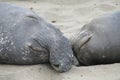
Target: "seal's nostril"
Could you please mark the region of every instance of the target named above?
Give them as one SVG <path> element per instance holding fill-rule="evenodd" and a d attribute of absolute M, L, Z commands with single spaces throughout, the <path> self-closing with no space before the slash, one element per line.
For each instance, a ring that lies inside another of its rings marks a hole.
<path fill-rule="evenodd" d="M 55 68 L 59 68 L 59 64 L 55 64 L 53 65 Z"/>

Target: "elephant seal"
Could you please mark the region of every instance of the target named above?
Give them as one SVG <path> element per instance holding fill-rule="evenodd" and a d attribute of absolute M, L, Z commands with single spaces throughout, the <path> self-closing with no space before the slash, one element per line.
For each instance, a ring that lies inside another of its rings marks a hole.
<path fill-rule="evenodd" d="M 31 10 L 20 7 L 17 6 L 12 4 L 6 3 L 0 3 L 0 63 L 9 64 L 17 64 L 21 65 L 32 64 L 37 64 L 50 62 L 50 63 L 55 70 L 60 72 L 64 72 L 70 70 L 73 61 L 73 52 L 69 40 L 63 36 L 62 32 L 60 32 L 60 30 L 56 28 L 51 24 L 47 22 L 44 20 Z"/>
<path fill-rule="evenodd" d="M 92 21 L 85 25 L 71 38 L 73 50 L 75 53 L 75 55 L 79 62 L 79 65 L 91 65 L 104 64 L 119 63 L 120 61 L 120 11 L 117 11 L 110 13 L 94 19 Z"/>

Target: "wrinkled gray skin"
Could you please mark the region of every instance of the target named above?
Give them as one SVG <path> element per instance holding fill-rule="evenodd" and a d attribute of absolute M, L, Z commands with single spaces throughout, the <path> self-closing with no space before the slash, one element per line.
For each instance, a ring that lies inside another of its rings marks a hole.
<path fill-rule="evenodd" d="M 11 64 L 36 64 L 50 62 L 50 63 L 54 69 L 60 72 L 64 72 L 69 70 L 70 69 L 72 64 L 73 54 L 72 49 L 70 43 L 62 34 L 59 30 L 52 25 L 46 22 L 41 18 L 40 17 L 30 10 L 19 7 L 18 6 L 6 3 L 0 3 L 0 63 Z"/>
<path fill-rule="evenodd" d="M 115 63 L 119 63 L 120 61 L 120 11 L 118 11 L 108 14 L 102 16 L 93 20 L 89 23 L 83 26 L 80 31 L 76 33 L 72 39 L 72 43 L 73 49 L 75 53 L 75 55 L 77 58 L 79 62 L 79 65 L 89 65 L 104 64 Z"/>

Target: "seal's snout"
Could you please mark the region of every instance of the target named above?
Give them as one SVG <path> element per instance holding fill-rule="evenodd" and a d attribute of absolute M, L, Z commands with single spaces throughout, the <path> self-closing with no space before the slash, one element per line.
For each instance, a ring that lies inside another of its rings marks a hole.
<path fill-rule="evenodd" d="M 69 63 L 60 63 L 58 64 L 52 64 L 52 66 L 56 71 L 61 72 L 65 72 L 70 70 L 71 69 L 71 65 L 73 64 Z"/>
<path fill-rule="evenodd" d="M 56 57 L 52 58 L 51 56 L 50 61 L 51 65 L 56 71 L 61 72 L 65 72 L 70 70 L 72 66 L 72 60 L 69 58 L 64 58 L 63 56 L 61 57 Z"/>
<path fill-rule="evenodd" d="M 71 46 L 71 45 L 68 39 L 61 35 L 57 35 L 59 36 L 55 36 L 58 38 L 53 38 L 53 42 L 50 43 L 52 43 L 50 47 L 49 46 L 50 57 L 49 55 L 49 60 L 51 64 L 51 65 L 56 71 L 61 72 L 65 72 L 70 70 L 72 66 L 73 58 L 73 52 Z"/>

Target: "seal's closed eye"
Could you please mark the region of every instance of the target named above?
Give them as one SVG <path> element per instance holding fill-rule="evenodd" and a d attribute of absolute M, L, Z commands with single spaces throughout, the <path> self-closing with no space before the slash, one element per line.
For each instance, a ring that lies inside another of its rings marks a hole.
<path fill-rule="evenodd" d="M 34 51 L 37 51 L 42 52 L 40 51 L 44 52 L 48 52 L 43 48 L 41 48 L 43 47 L 38 44 L 34 42 L 28 42 L 27 44 L 26 42 L 26 47 L 29 48 Z M 39 46 L 38 47 L 38 45 L 39 45 Z"/>
<path fill-rule="evenodd" d="M 33 19 L 39 20 L 38 19 L 38 18 L 32 15 L 26 15 L 26 17 Z"/>

